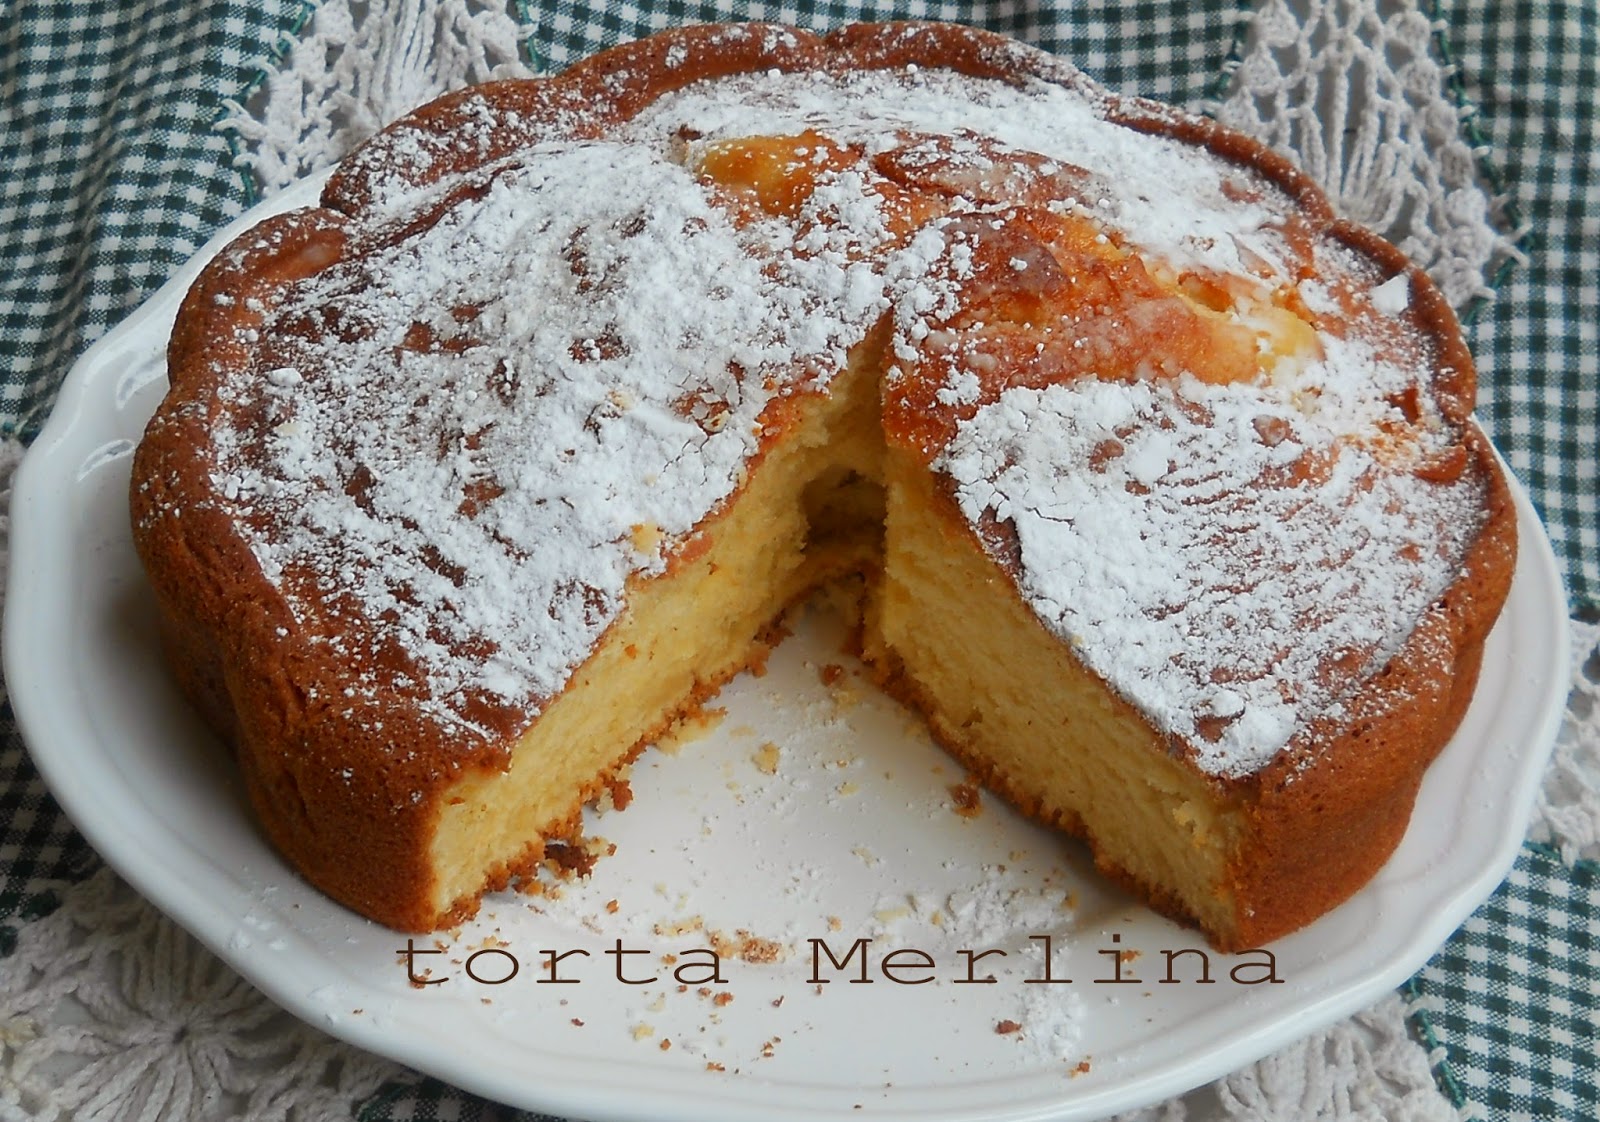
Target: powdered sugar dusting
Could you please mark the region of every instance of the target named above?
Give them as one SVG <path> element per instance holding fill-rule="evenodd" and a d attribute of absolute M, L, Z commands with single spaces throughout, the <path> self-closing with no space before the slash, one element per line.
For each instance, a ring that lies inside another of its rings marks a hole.
<path fill-rule="evenodd" d="M 758 443 L 760 412 L 775 396 L 835 368 L 881 306 L 820 255 L 799 263 L 766 243 L 770 229 L 735 230 L 685 170 L 640 147 L 599 143 L 542 147 L 497 171 L 482 194 L 450 209 L 430 230 L 298 285 L 275 313 L 289 329 L 262 358 L 272 369 L 230 388 L 237 419 L 216 431 L 217 490 L 239 504 L 264 573 L 285 587 L 296 609 L 384 621 L 385 642 L 409 654 L 417 688 L 441 716 L 462 717 L 473 690 L 519 706 L 553 695 L 620 609 L 627 577 L 661 570 L 663 551 L 733 491 Z"/>
<path fill-rule="evenodd" d="M 1397 453 L 1362 443 L 1375 435 L 1353 404 L 1342 410 L 1331 392 L 1314 412 L 1297 407 L 1295 388 L 1252 384 L 1212 387 L 1193 381 L 1104 382 L 1092 379 L 1043 389 L 1012 388 L 965 423 L 937 465 L 953 479 L 963 512 L 977 526 L 990 517 L 1014 527 L 1021 551 L 1020 586 L 1042 620 L 1090 667 L 1147 714 L 1157 729 L 1188 743 L 1199 766 L 1217 775 L 1244 775 L 1266 764 L 1312 717 L 1336 711 L 1346 692 L 1394 654 L 1425 610 L 1455 578 L 1464 543 L 1476 530 L 1481 493 L 1473 481 L 1430 486 L 1382 461 Z M 1305 383 L 1383 382 L 1374 359 L 1350 346 L 1344 354 L 1309 368 Z"/>
<path fill-rule="evenodd" d="M 961 222 L 996 219 L 1022 183 L 1032 208 L 1090 223 L 1100 242 L 1141 257 L 1158 283 L 1224 277 L 1244 303 L 1222 318 L 1294 353 L 1227 387 L 1135 371 L 1133 381 L 1077 380 L 989 395 L 976 371 L 952 363 L 929 396 L 960 423 L 934 464 L 955 482 L 961 508 L 976 527 L 1010 524 L 1021 547 L 1021 588 L 1045 623 L 1215 775 L 1243 775 L 1269 760 L 1312 715 L 1336 711 L 1351 670 L 1379 668 L 1454 576 L 1481 497 L 1471 477 L 1422 485 L 1411 474 L 1457 440 L 1431 400 L 1429 356 L 1385 349 L 1383 332 L 1340 328 L 1280 337 L 1301 261 L 1285 230 L 1292 203 L 1273 185 L 1200 148 L 1108 123 L 1094 96 L 1032 77 L 1010 83 L 914 69 L 845 74 L 764 72 L 693 84 L 664 96 L 603 141 L 548 140 L 461 174 L 411 188 L 389 183 L 356 223 L 360 253 L 288 291 L 256 341 L 254 369 L 222 390 L 229 417 L 215 432 L 214 485 L 309 635 L 350 655 L 356 692 L 402 689 L 439 720 L 477 729 L 484 704 L 532 717 L 620 614 L 629 577 L 663 571 L 665 555 L 738 488 L 773 400 L 827 380 L 871 327 L 893 308 L 895 358 L 913 362 L 977 273 Z M 736 207 L 692 169 L 720 141 L 811 133 L 853 156 L 835 167 L 822 147 L 792 149 L 823 166 L 795 214 Z M 1391 333 L 1411 302 L 1406 277 L 1357 286 Z M 1299 281 L 1300 308 L 1336 324 L 1349 313 L 1348 288 Z M 887 200 L 914 192 L 928 175 L 941 202 L 906 229 Z M 1022 240 L 1003 263 L 1042 292 L 1049 263 Z M 400 131 L 393 155 L 410 167 L 432 167 L 439 141 Z M 489 153 L 496 110 L 467 102 L 467 148 Z M 1055 343 L 1091 343 L 1063 319 Z M 375 664 L 401 671 L 379 684 Z M 572 132 L 563 118 L 541 136 Z"/>
<path fill-rule="evenodd" d="M 705 140 L 821 129 L 845 143 L 861 143 L 870 155 L 895 146 L 907 134 L 973 134 L 1090 171 L 1115 188 L 1092 201 L 1104 219 L 1126 233 L 1134 244 L 1181 267 L 1200 266 L 1226 271 L 1243 270 L 1248 252 L 1258 262 L 1279 256 L 1269 207 L 1231 196 L 1223 189 L 1230 165 L 1190 145 L 1133 131 L 1105 120 L 1099 105 L 1079 92 L 1033 77 L 1015 84 L 970 78 L 947 71 L 915 69 L 907 71 L 872 71 L 843 75 L 758 73 L 694 85 L 659 100 L 628 126 L 630 135 L 658 140 L 689 124 Z"/>

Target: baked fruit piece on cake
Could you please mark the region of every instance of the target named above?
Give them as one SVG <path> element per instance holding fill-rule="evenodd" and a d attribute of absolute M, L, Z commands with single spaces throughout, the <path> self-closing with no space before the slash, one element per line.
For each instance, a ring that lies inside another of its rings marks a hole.
<path fill-rule="evenodd" d="M 886 686 L 918 708 L 955 756 L 1026 812 L 1087 838 L 1102 869 L 1226 949 L 1257 945 L 1315 919 L 1369 879 L 1403 833 L 1422 773 L 1461 719 L 1514 562 L 1513 512 L 1492 451 L 1471 419 L 1473 368 L 1443 298 L 1393 247 L 1335 218 L 1317 189 L 1277 156 L 1210 123 L 1105 93 L 1062 62 L 995 36 L 949 25 L 857 25 L 822 38 L 778 26 L 684 28 L 606 52 L 553 79 L 490 84 L 443 98 L 384 131 L 333 174 L 319 207 L 271 219 L 222 251 L 185 299 L 169 350 L 171 389 L 137 451 L 131 491 L 135 539 L 154 588 L 169 658 L 187 692 L 234 746 L 263 830 L 305 877 L 353 909 L 397 928 L 426 931 L 470 915 L 482 894 L 529 872 L 631 755 L 764 651 L 772 622 L 812 588 L 847 575 L 863 583 L 861 646 Z"/>

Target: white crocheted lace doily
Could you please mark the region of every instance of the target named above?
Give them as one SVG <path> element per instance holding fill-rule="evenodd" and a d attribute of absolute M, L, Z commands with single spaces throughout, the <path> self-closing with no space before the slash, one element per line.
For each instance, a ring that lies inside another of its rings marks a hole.
<path fill-rule="evenodd" d="M 1493 294 L 1485 281 L 1505 257 L 1519 255 L 1513 241 L 1496 224 L 1505 200 L 1488 197 L 1478 180 L 1476 154 L 1463 138 L 1463 119 L 1474 111 L 1448 96 L 1449 73 L 1436 62 L 1430 47 L 1436 27 L 1418 3 L 1367 0 L 1264 0 L 1253 19 L 1229 97 L 1210 108 L 1217 119 L 1255 136 L 1292 157 L 1328 192 L 1340 213 L 1384 234 L 1426 270 L 1457 309 Z"/>
<path fill-rule="evenodd" d="M 240 1118 L 297 1122 L 348 1116 L 384 1082 L 417 1080 L 416 1075 L 327 1037 L 284 1014 L 104 869 L 82 884 L 59 886 L 62 907 L 25 927 L 0 979 L 0 1122 Z M 1431 272 L 1458 307 L 1489 292 L 1484 277 L 1515 248 L 1495 225 L 1498 203 L 1478 186 L 1472 150 L 1461 140 L 1460 112 L 1428 47 L 1433 26 L 1415 3 L 1368 0 L 1264 0 L 1250 26 L 1231 95 L 1210 108 L 1219 118 L 1297 156 L 1347 214 L 1390 236 Z M 341 157 L 385 122 L 460 84 L 527 73 L 517 50 L 521 30 L 503 9 L 468 0 L 326 0 L 286 59 L 247 106 L 236 106 L 224 125 L 236 133 L 242 160 L 269 192 Z M 1135 1122 L 1305 1119 L 1442 1122 L 1457 1115 L 1435 1084 L 1427 1051 L 1411 1039 L 1400 997 L 1391 995 L 1364 1012 L 1208 1087 L 1126 1118 Z M 1600 854 L 1600 627 L 1574 623 L 1575 681 L 1566 723 L 1532 832 L 1570 858 Z M 8 488 L 17 448 L 0 449 L 0 484 Z"/>

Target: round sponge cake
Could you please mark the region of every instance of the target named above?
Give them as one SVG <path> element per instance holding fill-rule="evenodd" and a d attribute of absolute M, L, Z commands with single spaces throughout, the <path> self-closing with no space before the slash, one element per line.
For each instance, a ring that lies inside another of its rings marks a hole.
<path fill-rule="evenodd" d="M 1471 695 L 1483 641 L 1505 598 L 1516 547 L 1508 493 L 1487 441 L 1471 420 L 1474 373 L 1451 312 L 1429 281 L 1383 241 L 1334 217 L 1320 192 L 1282 159 L 1212 123 L 1104 92 L 1059 59 L 955 25 L 852 25 L 824 38 L 767 24 L 680 29 L 606 52 L 552 79 L 497 83 L 452 94 L 390 127 L 335 171 L 319 207 L 271 219 L 222 251 L 185 299 L 169 352 L 171 389 L 137 451 L 132 520 L 176 674 L 235 748 L 263 829 L 306 878 L 366 916 L 421 931 L 470 915 L 482 894 L 530 871 L 630 757 L 765 650 L 786 607 L 832 581 L 859 590 L 861 651 L 968 769 L 1027 812 L 1087 839 L 1102 869 L 1228 949 L 1256 945 L 1312 920 L 1361 887 L 1398 843 L 1424 769 L 1452 734 Z"/>

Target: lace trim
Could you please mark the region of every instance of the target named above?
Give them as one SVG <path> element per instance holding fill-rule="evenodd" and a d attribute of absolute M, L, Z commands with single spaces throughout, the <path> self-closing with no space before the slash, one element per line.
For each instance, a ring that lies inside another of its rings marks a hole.
<path fill-rule="evenodd" d="M 240 145 L 241 138 L 236 130 L 230 127 L 230 122 L 240 103 L 248 101 L 259 88 L 283 68 L 286 57 L 304 34 L 305 26 L 317 8 L 313 0 L 301 0 L 300 7 L 284 37 L 278 40 L 261 66 L 233 98 L 223 99 L 211 124 L 222 133 L 228 144 L 243 192 L 245 210 L 255 205 L 261 197 L 257 179 L 246 165 L 246 154 Z"/>
<path fill-rule="evenodd" d="M 334 1041 L 285 1013 L 104 868 L 63 894 L 62 907 L 26 927 L 0 981 L 0 1118 L 30 1122 L 246 1118 L 263 1122 L 315 1122 L 352 1115 L 352 1105 L 372 1095 L 385 1081 L 407 1076 L 402 1068 Z"/>
<path fill-rule="evenodd" d="M 1449 95 L 1446 81 L 1454 73 L 1434 60 L 1432 49 L 1438 28 L 1422 10 L 1387 0 L 1265 0 L 1253 20 L 1236 65 L 1232 93 L 1209 108 L 1220 121 L 1252 134 L 1292 157 L 1327 190 L 1341 213 L 1387 236 L 1430 274 L 1458 309 L 1494 294 L 1486 279 L 1504 262 L 1521 258 L 1515 243 L 1521 232 L 1508 236 L 1500 228 L 1508 219 L 1503 199 L 1491 198 L 1478 182 L 1478 155 L 1463 133 L 1464 108 Z"/>
<path fill-rule="evenodd" d="M 242 171 L 252 174 L 266 195 L 335 162 L 387 123 L 451 89 L 478 82 L 532 75 L 522 59 L 520 38 L 524 31 L 502 6 L 494 7 L 482 0 L 427 0 L 391 3 L 328 3 L 318 7 L 281 63 L 239 101 L 229 103 L 227 116 L 218 124 L 231 135 Z"/>
<path fill-rule="evenodd" d="M 1461 67 L 1457 63 L 1440 0 L 1426 0 L 1435 31 L 1434 40 L 1440 65 L 1459 118 L 1461 135 L 1469 143 L 1482 179 L 1492 192 L 1491 200 L 1494 211 L 1500 218 L 1499 229 L 1507 232 L 1507 254 L 1492 271 L 1486 274 L 1488 286 L 1497 292 L 1507 282 L 1514 268 L 1529 263 L 1523 247 L 1533 226 L 1525 220 L 1493 155 L 1492 147 L 1483 129 L 1478 106 L 1470 97 Z M 1474 301 L 1462 316 L 1464 323 L 1473 323 L 1493 297 Z"/>
<path fill-rule="evenodd" d="M 1570 621 L 1572 668 L 1571 689 L 1555 751 L 1537 802 L 1528 839 L 1554 847 L 1564 863 L 1600 860 L 1600 623 Z"/>
<path fill-rule="evenodd" d="M 1350 1018 L 1204 1088 L 1152 1108 L 1119 1116 L 1116 1122 L 1182 1122 L 1216 1118 L 1247 1122 L 1275 1122 L 1280 1119 L 1379 1120 L 1386 1122 L 1457 1122 L 1457 1113 L 1434 1086 L 1429 1053 L 1415 1044 L 1406 1025 L 1407 1009 L 1397 993 Z"/>

